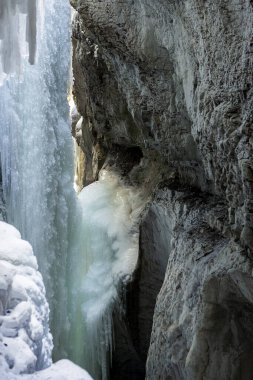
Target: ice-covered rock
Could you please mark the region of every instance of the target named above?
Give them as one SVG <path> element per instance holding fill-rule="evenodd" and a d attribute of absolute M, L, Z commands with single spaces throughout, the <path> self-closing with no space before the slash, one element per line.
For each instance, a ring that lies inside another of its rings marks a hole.
<path fill-rule="evenodd" d="M 70 361 L 68 360 L 61 360 L 44 370 L 37 372 L 33 374 L 19 375 L 18 376 L 11 373 L 6 373 L 4 380 L 71 380 L 92 380 L 89 374 L 84 370 Z"/>
<path fill-rule="evenodd" d="M 70 361 L 68 360 L 60 360 L 49 368 L 48 368 L 33 375 L 22 376 L 20 380 L 71 380 L 69 379 L 76 380 L 92 380 L 92 379 L 88 373 L 84 370 Z"/>
<path fill-rule="evenodd" d="M 15 380 L 19 379 L 28 380 L 66 380 L 70 379 L 77 380 L 92 380 L 86 371 L 67 360 L 62 360 L 52 365 L 51 354 L 53 346 L 52 339 L 48 324 L 49 318 L 49 309 L 45 293 L 45 289 L 42 277 L 38 270 L 36 258 L 33 254 L 32 248 L 29 243 L 21 239 L 19 231 L 9 224 L 0 221 L 0 379 L 9 380 Z"/>
<path fill-rule="evenodd" d="M 4 222 L 0 222 L 0 355 L 1 359 L 0 370 L 0 374 L 7 371 L 16 374 L 30 373 L 48 367 L 51 363 L 52 339 L 48 326 L 49 314 L 49 309 L 45 294 L 45 290 L 42 277 L 38 270 L 36 258 L 33 254 L 32 248 L 29 243 L 21 239 L 20 233 L 12 226 Z"/>

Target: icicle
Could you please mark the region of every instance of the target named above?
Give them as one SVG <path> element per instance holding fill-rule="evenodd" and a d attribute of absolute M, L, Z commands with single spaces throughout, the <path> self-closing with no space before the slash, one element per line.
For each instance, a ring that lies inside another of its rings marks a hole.
<path fill-rule="evenodd" d="M 6 75 L 5 74 L 21 73 L 22 58 L 27 57 L 31 65 L 35 63 L 37 32 L 37 2 L 42 0 L 0 0 L 0 54 L 1 58 L 0 73 L 0 83 Z"/>

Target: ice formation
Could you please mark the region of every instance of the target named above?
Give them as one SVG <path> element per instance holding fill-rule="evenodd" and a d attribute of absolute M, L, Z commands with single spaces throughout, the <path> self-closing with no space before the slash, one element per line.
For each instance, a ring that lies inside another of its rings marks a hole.
<path fill-rule="evenodd" d="M 6 52 L 7 56 L 12 55 L 15 73 L 7 75 L 0 89 L 0 147 L 4 195 L 6 203 L 8 221 L 17 227 L 23 238 L 29 241 L 33 247 L 45 284 L 50 308 L 51 326 L 54 333 L 54 341 L 56 357 L 64 357 L 66 352 L 61 349 L 66 343 L 63 342 L 68 325 L 65 309 L 67 301 L 67 291 L 65 281 L 71 229 L 74 225 L 72 219 L 75 213 L 75 193 L 73 187 L 73 150 L 69 120 L 69 109 L 67 101 L 67 94 L 69 82 L 70 46 L 70 6 L 68 0 L 37 0 L 17 1 L 1 0 L 1 16 L 5 23 L 9 23 L 2 40 L 2 48 L 6 43 L 8 27 L 12 30 L 10 35 L 16 55 L 11 51 Z M 29 29 L 28 46 L 21 32 L 17 43 L 17 32 L 15 28 L 26 29 L 28 21 Z M 34 61 L 33 56 L 35 38 L 37 42 L 36 61 L 32 66 L 28 61 L 26 54 L 30 45 L 30 61 Z M 3 49 L 1 53 L 2 60 L 7 61 Z M 35 3 L 37 17 L 33 18 Z M 21 63 L 22 68 L 21 73 L 17 70 Z M 23 55 L 18 54 L 18 50 L 24 51 Z M 38 21 L 35 29 L 35 20 Z M 31 23 L 34 25 L 30 31 Z"/>
<path fill-rule="evenodd" d="M 12 226 L 4 222 L 0 222 L 0 379 L 7 380 L 70 380 L 92 380 L 86 371 L 67 360 L 63 360 L 51 365 L 52 339 L 49 329 L 49 309 L 45 294 L 45 289 L 41 275 L 37 269 L 37 261 L 33 253 L 31 245 L 27 242 L 21 239 L 20 233 Z"/>
<path fill-rule="evenodd" d="M 3 189 L 8 221 L 20 230 L 22 237 L 32 245 L 44 280 L 50 307 L 51 327 L 54 336 L 55 358 L 68 357 L 91 370 L 96 377 L 107 378 L 108 361 L 113 345 L 112 311 L 118 300 L 121 286 L 132 274 L 138 258 L 138 231 L 136 223 L 143 204 L 138 194 L 121 184 L 117 177 L 104 172 L 99 181 L 83 190 L 78 202 L 73 188 L 73 147 L 70 130 L 67 97 L 69 81 L 70 41 L 70 8 L 68 0 L 34 0 L 18 1 L 0 0 L 1 79 L 0 92 L 0 147 Z M 8 260 L 7 266 L 17 265 L 20 270 L 27 266 L 37 273 L 37 264 L 29 244 L 17 238 L 19 243 L 0 242 L 2 259 Z M 24 368 L 22 362 L 28 354 L 31 372 L 44 360 L 43 356 L 36 362 L 37 354 L 21 346 L 19 368 Z M 31 310 L 27 304 L 20 303 L 13 315 L 27 322 Z M 2 326 L 9 332 L 10 316 L 3 316 L 7 322 Z M 19 256 L 18 245 L 27 253 L 23 258 Z M 28 277 L 23 276 L 24 286 L 28 285 Z M 77 209 L 82 210 L 79 217 Z"/>
<path fill-rule="evenodd" d="M 50 367 L 44 370 L 31 375 L 22 376 L 16 379 L 5 379 L 8 380 L 92 380 L 91 376 L 84 370 L 78 366 L 74 364 L 68 360 L 61 360 L 54 364 Z"/>
<path fill-rule="evenodd" d="M 9 74 L 16 73 L 20 73 L 22 64 L 22 59 L 27 58 L 30 63 L 34 65 L 36 52 L 37 24 L 37 6 L 41 7 L 42 0 L 14 0 L 10 1 L 2 0 L 0 2 L 0 49 L 1 53 L 0 68 L 0 81 L 4 79 Z"/>
<path fill-rule="evenodd" d="M 138 256 L 138 245 L 139 237 L 138 222 L 144 203 L 140 194 L 129 187 L 124 186 L 116 175 L 103 170 L 100 180 L 83 189 L 79 196 L 80 207 L 82 211 L 81 224 L 79 228 L 81 232 L 77 259 L 71 263 L 73 268 L 71 281 L 73 292 L 73 304 L 72 309 L 75 320 L 72 324 L 73 345 L 72 350 L 73 359 L 79 363 L 84 363 L 85 366 L 96 379 L 107 379 L 111 352 L 113 345 L 113 328 L 112 313 L 119 300 L 122 287 L 129 279 L 136 267 Z"/>
<path fill-rule="evenodd" d="M 29 243 L 21 239 L 20 233 L 13 227 L 4 222 L 0 222 L 0 375 L 4 372 L 15 374 L 30 373 L 48 367 L 51 363 L 52 340 L 48 325 L 49 315 L 49 310 L 45 295 L 45 290 L 41 275 L 37 269 L 37 262 Z"/>

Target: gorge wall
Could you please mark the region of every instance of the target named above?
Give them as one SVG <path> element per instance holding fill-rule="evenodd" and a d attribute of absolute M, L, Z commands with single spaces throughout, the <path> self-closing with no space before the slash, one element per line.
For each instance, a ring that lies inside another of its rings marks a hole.
<path fill-rule="evenodd" d="M 140 0 L 136 1 L 128 0 L 70 0 L 76 11 L 73 22 L 73 48 L 74 98 L 78 109 L 73 126 L 73 133 L 82 152 L 79 157 L 78 176 L 80 187 L 96 180 L 102 167 L 118 173 L 127 184 L 153 196 L 143 215 L 140 231 L 140 252 L 139 265 L 128 291 L 126 315 L 122 316 L 125 324 L 115 322 L 115 352 L 113 358 L 112 378 L 131 379 L 144 378 L 144 369 L 147 356 L 146 379 L 252 379 L 251 358 L 253 349 L 253 289 L 252 266 L 253 240 L 253 140 L 252 135 L 253 75 L 253 37 L 252 33 L 253 5 L 251 0 L 210 1 L 194 0 Z"/>

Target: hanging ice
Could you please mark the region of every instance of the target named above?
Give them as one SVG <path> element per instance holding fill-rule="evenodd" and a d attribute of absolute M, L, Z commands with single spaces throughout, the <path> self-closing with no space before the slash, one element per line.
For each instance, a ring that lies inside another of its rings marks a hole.
<path fill-rule="evenodd" d="M 0 148 L 4 196 L 6 201 L 8 220 L 19 229 L 23 237 L 32 244 L 46 287 L 51 313 L 51 330 L 54 336 L 55 358 L 69 357 L 77 363 L 90 369 L 96 379 L 107 379 L 110 353 L 113 347 L 113 335 L 112 316 L 113 308 L 118 301 L 121 285 L 126 283 L 135 268 L 138 257 L 138 218 L 143 206 L 142 198 L 130 188 L 123 186 L 116 176 L 104 172 L 99 181 L 84 189 L 77 204 L 72 182 L 73 178 L 73 153 L 69 122 L 69 111 L 67 101 L 67 93 L 69 74 L 70 46 L 70 9 L 68 0 L 0 0 L 1 79 L 0 94 Z M 77 208 L 83 211 L 78 218 Z"/>
<path fill-rule="evenodd" d="M 67 96 L 69 77 L 70 51 L 70 6 L 68 0 L 0 0 L 1 36 L 1 56 L 4 72 L 9 73 L 0 87 L 0 147 L 4 195 L 7 205 L 8 221 L 13 224 L 20 230 L 22 237 L 31 243 L 38 260 L 40 270 L 43 275 L 51 312 L 51 328 L 54 333 L 54 341 L 56 356 L 61 357 L 66 354 L 59 348 L 64 346 L 68 322 L 66 314 L 67 292 L 65 281 L 67 260 L 71 230 L 75 226 L 72 221 L 75 211 L 75 196 L 73 188 L 73 159 L 72 142 L 69 123 L 69 108 L 67 102 Z M 37 40 L 36 61 L 33 66 L 35 55 L 36 42 Z"/>
<path fill-rule="evenodd" d="M 22 60 L 26 56 L 31 64 L 34 64 L 35 60 L 37 31 L 37 3 L 40 4 L 42 0 L 0 0 L 0 50 L 1 54 L 0 73 L 0 80 L 7 76 L 3 74 L 20 73 Z"/>
<path fill-rule="evenodd" d="M 70 280 L 73 291 L 72 296 L 72 314 L 75 319 L 71 322 L 71 334 L 72 338 L 71 349 L 71 356 L 74 361 L 85 366 L 96 379 L 108 379 L 110 364 L 110 354 L 113 348 L 113 322 L 112 313 L 120 304 L 120 299 L 125 286 L 136 267 L 138 256 L 139 230 L 138 225 L 140 214 L 143 209 L 144 203 L 143 198 L 133 188 L 124 186 L 116 175 L 103 171 L 100 176 L 100 180 L 83 189 L 79 196 L 80 207 L 83 212 L 79 229 L 81 233 L 79 243 L 78 256 L 72 259 Z"/>

